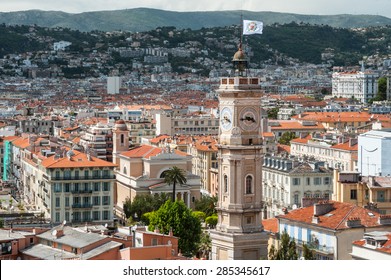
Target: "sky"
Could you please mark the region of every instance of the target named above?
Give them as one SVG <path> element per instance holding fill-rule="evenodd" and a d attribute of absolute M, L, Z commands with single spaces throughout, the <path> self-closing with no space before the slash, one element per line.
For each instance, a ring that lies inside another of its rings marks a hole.
<path fill-rule="evenodd" d="M 391 0 L 284 0 L 213 0 L 215 1 L 205 0 L 190 1 L 188 0 L 128 0 L 65 0 L 61 1 L 47 0 L 0 0 L 0 12 L 21 11 L 35 9 L 50 11 L 62 11 L 70 13 L 78 13 L 90 11 L 117 10 L 144 7 L 175 11 L 210 11 L 233 10 L 268 11 L 303 14 L 320 15 L 351 14 L 360 14 L 381 15 L 391 18 Z"/>

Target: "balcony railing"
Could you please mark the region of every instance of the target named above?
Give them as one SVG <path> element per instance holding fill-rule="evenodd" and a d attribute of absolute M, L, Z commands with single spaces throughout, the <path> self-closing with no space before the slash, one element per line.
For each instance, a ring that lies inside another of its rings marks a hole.
<path fill-rule="evenodd" d="M 71 193 L 74 194 L 92 194 L 93 191 L 91 190 L 71 190 Z"/>
<path fill-rule="evenodd" d="M 305 243 L 309 249 L 314 250 L 321 253 L 326 254 L 334 254 L 334 247 L 324 246 L 326 245 L 320 245 L 315 242 L 307 242 L 300 240 L 295 240 L 296 244 L 302 247 Z"/>
<path fill-rule="evenodd" d="M 77 209 L 82 209 L 91 208 L 94 206 L 91 204 L 72 204 L 72 208 Z"/>
<path fill-rule="evenodd" d="M 106 179 L 115 179 L 115 175 L 101 175 L 99 176 L 79 176 L 77 177 L 73 176 L 67 177 L 69 176 L 59 176 L 51 177 L 51 180 L 63 181 L 70 180 L 70 181 L 75 180 L 89 180 Z"/>

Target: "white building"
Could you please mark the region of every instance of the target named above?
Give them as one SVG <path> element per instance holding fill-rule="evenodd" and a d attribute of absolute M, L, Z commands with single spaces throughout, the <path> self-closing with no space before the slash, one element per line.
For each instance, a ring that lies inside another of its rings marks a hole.
<path fill-rule="evenodd" d="M 373 130 L 362 134 L 358 136 L 358 171 L 361 172 L 362 176 L 387 176 L 391 174 L 391 132 L 387 131 L 377 131 Z"/>
<path fill-rule="evenodd" d="M 289 209 L 295 209 L 301 206 L 302 197 L 323 197 L 328 200 L 331 196 L 333 186 L 332 181 L 333 174 L 331 169 L 325 168 L 323 162 L 299 162 L 291 159 L 276 157 L 265 156 L 262 170 L 263 200 L 268 218 L 284 213 L 284 208 Z"/>
<path fill-rule="evenodd" d="M 372 231 L 374 232 L 365 233 L 363 239 L 359 240 L 353 242 L 352 251 L 351 255 L 354 260 L 391 260 L 391 249 L 389 245 L 391 242 L 391 231 Z"/>
<path fill-rule="evenodd" d="M 332 76 L 332 96 L 335 97 L 350 98 L 354 98 L 358 100 L 363 103 L 367 103 L 371 99 L 375 97 L 378 91 L 378 82 L 379 74 L 375 72 L 369 71 L 363 72 L 334 72 Z"/>
<path fill-rule="evenodd" d="M 110 94 L 119 94 L 119 93 L 121 86 L 121 78 L 117 76 L 113 76 L 115 77 L 108 77 L 107 80 L 107 93 Z"/>
<path fill-rule="evenodd" d="M 69 46 L 73 44 L 72 43 L 67 41 L 60 41 L 58 42 L 54 42 L 53 46 L 53 50 L 56 51 L 60 50 L 63 51 Z"/>

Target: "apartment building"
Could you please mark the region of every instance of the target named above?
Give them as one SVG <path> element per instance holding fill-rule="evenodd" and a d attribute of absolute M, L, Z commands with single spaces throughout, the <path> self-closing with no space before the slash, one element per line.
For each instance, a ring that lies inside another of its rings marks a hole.
<path fill-rule="evenodd" d="M 298 138 L 291 140 L 291 155 L 301 158 L 305 157 L 308 158 L 312 158 L 316 160 L 325 162 L 330 168 L 337 168 L 344 171 L 355 171 L 357 166 L 358 146 L 358 139 L 346 139 L 342 138 L 336 139 L 337 143 L 333 143 L 332 141 L 324 140 L 314 137 L 311 135 L 307 135 L 306 137 Z"/>
<path fill-rule="evenodd" d="M 330 199 L 333 190 L 332 179 L 333 174 L 331 170 L 325 167 L 323 162 L 300 162 L 294 159 L 278 157 L 264 156 L 262 175 L 263 180 L 262 184 L 264 209 L 268 218 L 274 217 L 283 213 L 288 209 L 295 209 L 301 206 L 301 202 L 304 197 L 322 197 L 326 199 Z"/>
<path fill-rule="evenodd" d="M 353 242 L 362 238 L 364 234 L 379 231 L 391 231 L 391 220 L 389 216 L 385 216 L 370 210 L 352 204 L 333 201 L 317 201 L 313 199 L 308 200 L 303 200 L 303 207 L 295 210 L 290 211 L 284 215 L 277 216 L 278 222 L 278 233 L 282 234 L 285 230 L 291 238 L 295 240 L 299 256 L 302 257 L 304 244 L 314 251 L 316 259 L 323 260 L 352 260 L 352 246 Z"/>
<path fill-rule="evenodd" d="M 114 169 L 117 165 L 76 150 L 56 150 L 56 154 L 44 159 L 39 163 L 38 168 L 42 173 L 42 177 L 34 187 L 33 192 L 35 195 L 35 203 L 39 209 L 44 210 L 46 215 L 55 223 L 60 223 L 65 220 L 73 224 L 83 223 L 87 222 L 94 223 L 113 223 L 114 189 L 115 180 Z"/>
<path fill-rule="evenodd" d="M 352 98 L 356 99 L 363 103 L 368 103 L 369 100 L 375 97 L 378 91 L 378 83 L 379 73 L 372 71 L 362 71 L 358 72 L 355 71 L 351 72 L 334 72 L 332 75 L 332 97 Z"/>
<path fill-rule="evenodd" d="M 85 151 L 88 151 L 95 156 L 100 159 L 108 161 L 112 161 L 113 141 L 113 136 L 112 127 L 104 124 L 98 123 L 97 125 L 89 127 L 85 132 L 85 134 L 81 136 L 79 144 L 83 147 Z"/>
<path fill-rule="evenodd" d="M 333 200 L 350 203 L 373 210 L 381 214 L 391 214 L 391 177 L 379 176 L 363 176 L 363 178 L 359 172 L 346 172 L 335 170 L 334 173 Z"/>

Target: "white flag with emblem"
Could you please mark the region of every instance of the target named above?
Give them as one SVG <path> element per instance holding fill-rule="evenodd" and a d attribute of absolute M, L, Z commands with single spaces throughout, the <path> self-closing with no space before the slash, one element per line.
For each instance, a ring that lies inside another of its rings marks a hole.
<path fill-rule="evenodd" d="M 263 22 L 259 21 L 247 20 L 243 20 L 243 35 L 262 34 L 263 28 Z"/>

